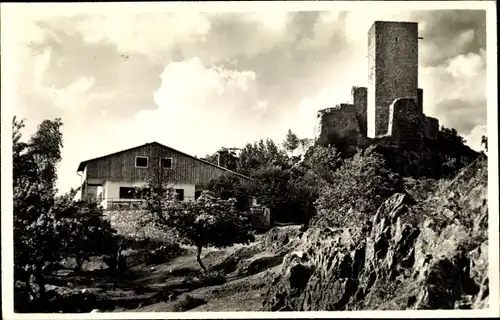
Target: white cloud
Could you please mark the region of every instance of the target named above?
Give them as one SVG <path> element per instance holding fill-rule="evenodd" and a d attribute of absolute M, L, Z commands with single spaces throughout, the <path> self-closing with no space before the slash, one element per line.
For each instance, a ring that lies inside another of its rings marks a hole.
<path fill-rule="evenodd" d="M 373 25 L 374 21 L 383 20 L 406 21 L 413 21 L 412 16 L 412 11 L 402 11 L 386 9 L 375 9 L 371 8 L 367 10 L 356 10 L 347 12 L 347 15 L 344 26 L 344 30 L 346 38 L 349 42 L 361 46 L 365 51 L 368 43 L 367 35 L 370 28 Z M 363 29 L 363 32 L 358 31 Z"/>
<path fill-rule="evenodd" d="M 468 78 L 473 78 L 481 75 L 481 74 L 485 69 L 485 55 L 483 50 L 480 55 L 472 53 L 465 55 L 460 55 L 455 57 L 454 59 L 450 60 L 445 70 L 450 73 L 454 78 L 461 78 L 459 77 Z"/>
<path fill-rule="evenodd" d="M 473 149 L 477 151 L 481 151 L 484 150 L 484 146 L 481 146 L 481 139 L 483 135 L 487 137 L 487 125 L 485 124 L 483 125 L 479 125 L 474 128 L 468 135 L 464 136 L 464 140 L 465 139 L 467 144 Z"/>
<path fill-rule="evenodd" d="M 286 28 L 287 24 L 290 20 L 289 12 L 281 10 L 272 10 L 268 11 L 260 12 L 256 13 L 242 15 L 242 18 L 248 21 L 253 22 L 257 22 L 262 28 L 266 33 L 270 33 L 274 35 L 281 35 L 286 32 Z"/>
<path fill-rule="evenodd" d="M 68 186 L 70 177 L 75 176 L 76 165 L 82 160 L 155 140 L 187 152 L 201 156 L 222 146 L 239 146 L 257 139 L 269 137 L 281 141 L 289 128 L 301 137 L 312 137 L 317 110 L 350 100 L 351 85 L 366 86 L 368 73 L 366 59 L 367 33 L 374 20 L 413 20 L 412 12 L 360 10 L 349 12 L 345 20 L 339 12 L 323 12 L 313 27 L 312 38 L 302 37 L 299 44 L 293 43 L 295 36 L 289 29 L 290 13 L 273 10 L 251 14 L 237 14 L 231 15 L 186 13 L 173 15 L 152 13 L 139 15 L 112 13 L 104 15 L 90 15 L 52 20 L 50 27 L 73 35 L 81 33 L 85 41 L 94 45 L 102 41 L 114 43 L 123 53 L 131 52 L 144 54 L 155 62 L 169 61 L 169 50 L 178 49 L 185 60 L 168 64 L 161 75 L 161 87 L 153 94 L 157 109 L 142 111 L 127 122 L 109 122 L 98 120 L 106 112 L 89 108 L 96 99 L 109 99 L 112 107 L 118 110 L 122 107 L 112 97 L 127 97 L 119 101 L 134 101 L 137 92 L 126 86 L 110 86 L 109 92 L 97 93 L 91 91 L 95 79 L 90 75 L 78 75 L 70 85 L 57 90 L 44 84 L 44 74 L 54 63 L 55 50 L 47 49 L 37 57 L 25 46 L 31 42 L 41 42 L 49 36 L 63 49 L 65 44 L 48 28 L 43 29 L 35 24 L 35 20 L 43 17 L 34 15 L 13 20 L 14 24 L 7 25 L 12 32 L 8 45 L 17 65 L 20 88 L 36 97 L 50 102 L 50 106 L 40 112 L 40 117 L 47 114 L 49 108 L 56 106 L 64 118 L 65 149 L 60 173 L 61 179 L 66 179 L 61 188 Z M 424 110 L 426 114 L 438 117 L 441 123 L 451 127 L 466 121 L 472 130 L 466 140 L 475 141 L 481 126 L 485 121 L 485 62 L 484 53 L 457 56 L 457 52 L 477 37 L 473 30 L 464 30 L 442 48 L 422 40 L 420 48 L 420 57 L 453 58 L 441 65 L 420 68 L 420 87 L 424 88 Z M 478 110 L 468 109 L 454 117 L 449 110 L 440 109 L 441 102 L 455 99 L 478 104 Z M 253 56 L 267 51 L 276 46 L 285 49 L 282 54 L 290 56 L 290 64 L 279 64 L 280 56 L 271 55 L 252 60 Z M 220 60 L 239 60 L 249 65 L 248 70 L 233 70 L 229 67 L 206 67 Z M 317 52 L 326 56 L 321 64 L 309 57 L 302 62 L 297 62 L 297 50 L 301 53 Z M 274 90 L 267 96 L 258 91 L 257 84 L 272 82 Z M 337 48 L 328 46 L 332 35 L 345 38 Z M 421 31 L 436 27 L 422 18 L 418 20 Z M 94 111 L 96 115 L 96 121 L 80 123 L 82 114 L 91 119 Z M 142 65 L 130 73 L 138 73 L 133 83 L 143 76 Z M 295 68 L 304 72 L 276 74 L 283 70 Z M 253 71 L 273 68 L 276 61 L 277 71 L 257 73 Z M 297 99 L 287 99 L 292 92 L 299 92 Z M 156 107 L 148 104 L 144 109 Z M 2 37 L 2 49 L 6 48 Z"/>
<path fill-rule="evenodd" d="M 76 18 L 63 18 L 55 20 L 50 24 L 53 28 L 73 33 L 77 32 L 82 34 L 85 40 L 90 43 L 97 43 L 103 41 L 108 41 L 116 45 L 119 50 L 125 53 L 141 53 L 157 59 L 162 57 L 157 55 L 167 51 L 175 44 L 187 44 L 202 41 L 204 36 L 210 31 L 211 25 L 206 14 L 191 12 L 186 12 L 173 14 L 165 13 L 127 13 L 118 11 L 104 15 L 87 15 Z"/>
<path fill-rule="evenodd" d="M 486 72 L 485 51 L 483 50 L 478 54 L 459 55 L 451 59 L 446 63 L 440 66 L 424 68 L 421 84 L 424 89 L 424 111 L 430 115 L 442 116 L 446 116 L 446 111 L 439 109 L 440 102 L 448 100 L 461 100 L 475 104 L 479 108 L 486 108 L 485 104 L 486 96 Z M 473 108 L 470 112 L 476 112 Z"/>
<path fill-rule="evenodd" d="M 157 141 L 189 153 L 203 156 L 207 153 L 213 152 L 224 145 L 244 144 L 249 138 L 249 131 L 259 114 L 253 111 L 254 105 L 262 106 L 262 102 L 258 101 L 255 85 L 256 78 L 254 73 L 250 71 L 237 71 L 218 68 L 207 68 L 199 58 L 180 62 L 170 63 L 165 69 L 161 77 L 162 84 L 155 94 L 155 101 L 159 108 L 152 110 L 141 110 L 134 119 L 123 124 L 121 130 L 114 136 L 118 136 L 129 145 L 141 144 L 146 142 Z"/>

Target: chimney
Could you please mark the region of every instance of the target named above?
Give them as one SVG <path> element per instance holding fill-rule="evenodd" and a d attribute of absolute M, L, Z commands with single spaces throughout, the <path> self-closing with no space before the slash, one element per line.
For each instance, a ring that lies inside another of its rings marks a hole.
<path fill-rule="evenodd" d="M 219 150 L 217 154 L 217 164 L 222 167 L 227 168 L 230 155 L 228 150 Z"/>

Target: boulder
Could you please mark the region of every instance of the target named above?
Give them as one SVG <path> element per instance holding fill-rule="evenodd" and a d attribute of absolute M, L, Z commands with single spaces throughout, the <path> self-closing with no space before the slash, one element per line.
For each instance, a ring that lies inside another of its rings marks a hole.
<path fill-rule="evenodd" d="M 362 230 L 350 229 L 309 228 L 294 244 L 294 249 L 285 256 L 281 268 L 281 273 L 275 276 L 263 303 L 263 311 L 312 311 L 386 309 L 424 309 L 481 308 L 487 305 L 488 289 L 487 266 L 487 241 L 479 237 L 471 237 L 472 227 L 460 224 L 456 219 L 439 229 L 433 218 L 427 218 L 421 223 L 408 223 L 408 216 L 413 214 L 411 207 L 415 202 L 408 194 L 397 193 L 384 202 Z"/>
<path fill-rule="evenodd" d="M 179 312 L 186 311 L 190 310 L 206 303 L 207 302 L 203 299 L 194 297 L 188 294 L 184 294 L 179 297 L 179 300 L 175 303 L 173 308 L 175 312 Z"/>
<path fill-rule="evenodd" d="M 283 255 L 276 255 L 265 253 L 264 254 L 258 255 L 248 260 L 243 261 L 240 265 L 237 270 L 237 276 L 247 276 L 259 273 L 263 271 L 273 267 L 281 264 L 283 260 Z"/>

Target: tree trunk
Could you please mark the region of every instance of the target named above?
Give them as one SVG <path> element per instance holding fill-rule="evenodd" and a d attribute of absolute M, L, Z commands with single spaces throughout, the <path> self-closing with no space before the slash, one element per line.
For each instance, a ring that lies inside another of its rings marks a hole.
<path fill-rule="evenodd" d="M 204 272 L 205 270 L 206 272 L 206 268 L 203 264 L 201 260 L 201 258 L 202 246 L 197 246 L 197 261 Z"/>
<path fill-rule="evenodd" d="M 43 301 L 44 301 L 45 295 L 45 281 L 44 277 L 42 273 L 42 264 L 37 264 L 35 267 L 35 272 L 34 274 L 35 278 L 35 282 L 38 286 L 39 288 L 39 292 L 40 300 Z"/>
<path fill-rule="evenodd" d="M 83 260 L 81 257 L 75 257 L 76 265 L 76 269 L 77 271 L 81 271 L 82 270 Z"/>

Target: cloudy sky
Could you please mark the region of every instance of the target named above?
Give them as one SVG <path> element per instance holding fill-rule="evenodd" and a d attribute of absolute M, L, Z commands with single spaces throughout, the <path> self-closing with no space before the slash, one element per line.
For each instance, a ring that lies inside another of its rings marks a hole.
<path fill-rule="evenodd" d="M 50 15 L 33 12 L 12 17 L 2 26 L 11 30 L 1 49 L 8 51 L 15 105 L 12 113 L 27 119 L 26 134 L 30 134 L 42 120 L 59 117 L 63 119 L 64 148 L 59 173 L 59 187 L 64 191 L 80 182 L 76 169 L 80 161 L 148 142 L 157 141 L 197 156 L 203 156 L 223 146 L 243 147 L 245 143 L 268 137 L 281 142 L 287 130 L 291 129 L 301 137 L 313 137 L 316 110 L 349 100 L 351 85 L 367 86 L 367 32 L 374 20 L 418 21 L 421 39 L 419 51 L 419 82 L 424 91 L 424 113 L 439 118 L 441 125 L 454 128 L 467 139 L 472 147 L 479 148 L 480 136 L 486 132 L 486 11 L 383 11 L 379 6 L 377 10 L 353 11 L 302 11 L 268 10 L 257 13 L 197 13 L 185 10 L 177 13 L 147 13 L 115 12 L 72 15 Z"/>

